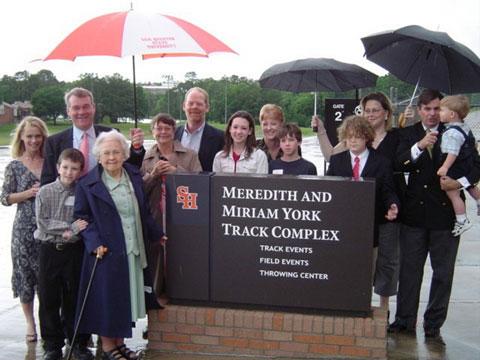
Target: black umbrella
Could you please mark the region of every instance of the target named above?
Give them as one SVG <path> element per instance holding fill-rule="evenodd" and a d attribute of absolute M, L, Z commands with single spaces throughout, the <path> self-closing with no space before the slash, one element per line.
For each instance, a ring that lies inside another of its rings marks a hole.
<path fill-rule="evenodd" d="M 480 59 L 467 47 L 453 40 L 447 33 L 428 30 L 420 26 L 412 25 L 392 31 L 386 31 L 368 36 L 361 39 L 365 49 L 365 56 L 371 61 L 383 67 L 402 81 L 420 86 L 439 90 L 447 94 L 468 93 L 480 92 Z"/>
<path fill-rule="evenodd" d="M 328 58 L 307 58 L 279 64 L 273 66 L 266 70 L 261 76 L 259 81 L 262 88 L 269 88 L 290 91 L 297 93 L 306 92 L 315 92 L 315 116 L 316 114 L 316 91 L 326 91 L 341 92 L 349 90 L 375 86 L 378 76 L 356 65 L 345 63 Z"/>

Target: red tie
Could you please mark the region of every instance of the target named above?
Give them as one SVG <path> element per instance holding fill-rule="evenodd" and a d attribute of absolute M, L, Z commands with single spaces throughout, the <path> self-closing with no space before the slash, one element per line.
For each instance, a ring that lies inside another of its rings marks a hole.
<path fill-rule="evenodd" d="M 353 174 L 354 180 L 358 180 L 359 179 L 360 171 L 359 173 L 360 167 L 359 163 L 360 161 L 359 157 L 355 157 L 354 159 Z"/>
<path fill-rule="evenodd" d="M 82 173 L 83 174 L 87 173 L 88 171 L 89 150 L 88 137 L 88 136 L 87 132 L 84 132 L 83 134 L 83 138 L 79 149 L 82 153 L 84 157 L 85 161 L 84 169 Z"/>

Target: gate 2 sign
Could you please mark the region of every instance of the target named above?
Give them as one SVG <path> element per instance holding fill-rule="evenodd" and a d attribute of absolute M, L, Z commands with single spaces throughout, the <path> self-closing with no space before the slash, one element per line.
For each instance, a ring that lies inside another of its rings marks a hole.
<path fill-rule="evenodd" d="M 342 123 L 345 118 L 351 115 L 361 115 L 360 110 L 359 104 L 359 100 L 355 99 L 325 99 L 325 128 L 330 142 L 334 147 L 338 142 L 337 129 Z"/>
<path fill-rule="evenodd" d="M 239 303 L 255 305 L 272 305 L 297 308 L 361 312 L 369 312 L 371 303 L 373 226 L 375 182 L 371 180 L 355 181 L 335 177 L 239 176 L 232 174 L 216 174 L 211 179 L 211 203 L 210 300 L 217 302 Z"/>

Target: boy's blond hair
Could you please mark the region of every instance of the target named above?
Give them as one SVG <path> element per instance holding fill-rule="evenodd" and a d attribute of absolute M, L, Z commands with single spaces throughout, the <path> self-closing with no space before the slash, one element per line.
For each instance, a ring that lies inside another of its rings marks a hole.
<path fill-rule="evenodd" d="M 340 142 L 344 142 L 348 136 L 352 135 L 365 138 L 367 147 L 370 147 L 375 137 L 375 132 L 369 122 L 364 118 L 360 116 L 353 115 L 346 118 L 337 130 L 338 134 L 338 138 Z"/>
<path fill-rule="evenodd" d="M 456 112 L 460 119 L 464 119 L 468 114 L 470 110 L 470 106 L 468 98 L 466 96 L 458 95 L 454 95 L 450 96 L 445 96 L 440 102 L 440 106 L 446 107 L 451 111 Z"/>

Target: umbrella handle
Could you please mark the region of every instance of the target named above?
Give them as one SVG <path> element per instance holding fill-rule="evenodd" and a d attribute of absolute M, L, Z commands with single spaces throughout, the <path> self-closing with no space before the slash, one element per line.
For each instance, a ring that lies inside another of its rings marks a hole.
<path fill-rule="evenodd" d="M 414 91 L 414 93 L 413 93 L 409 103 L 409 106 L 411 106 L 413 102 L 413 100 L 417 91 L 418 88 L 421 75 L 420 75 L 416 84 Z"/>
<path fill-rule="evenodd" d="M 410 100 L 409 105 L 412 105 L 413 100 L 419 85 L 419 83 L 421 79 L 422 74 L 426 64 L 426 61 L 425 61 L 422 66 L 422 69 L 420 73 L 415 87 L 414 92 L 411 99 Z M 426 59 L 427 61 L 431 53 L 431 49 L 429 49 L 427 55 L 426 54 Z"/>
<path fill-rule="evenodd" d="M 314 95 L 314 115 L 316 118 L 317 114 L 317 93 L 315 90 Z M 312 129 L 313 132 L 316 133 L 318 132 L 318 126 L 313 126 Z"/>

